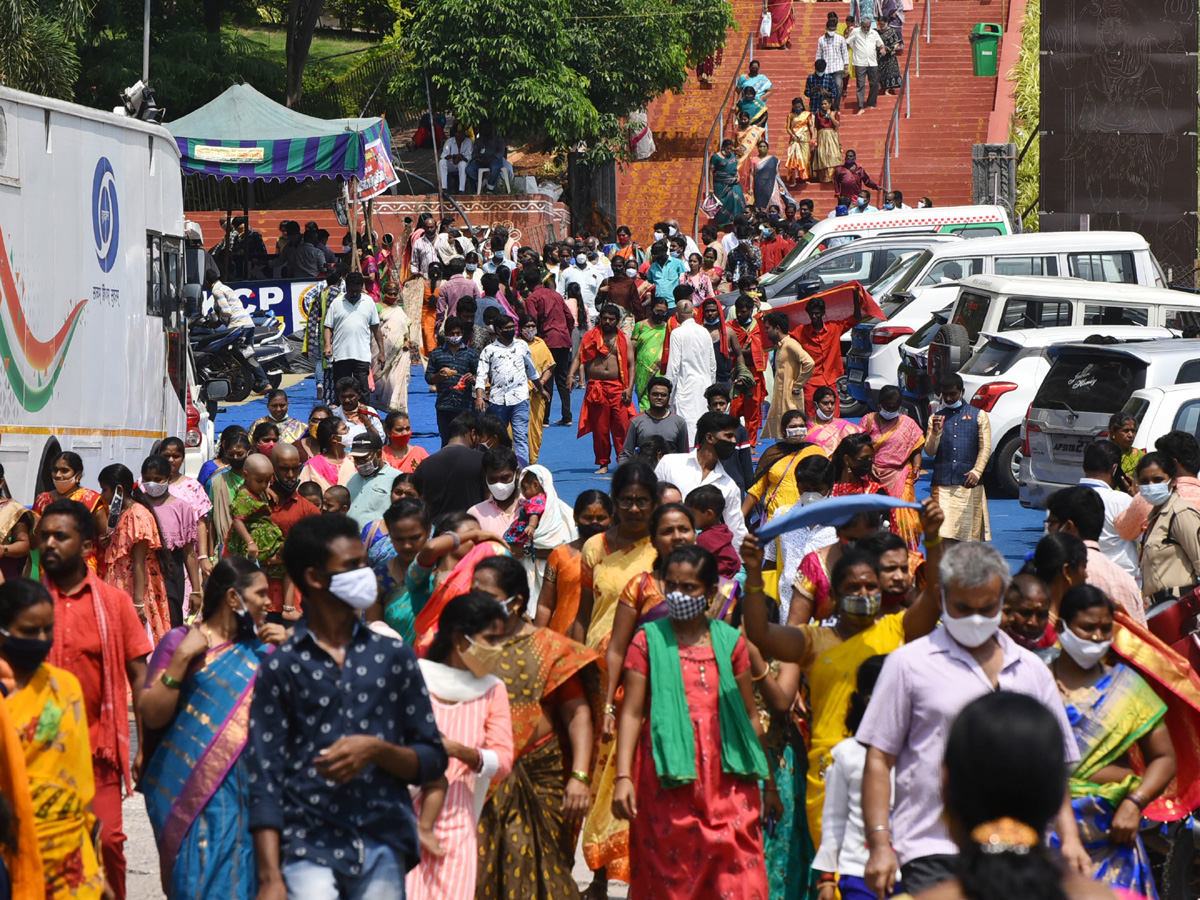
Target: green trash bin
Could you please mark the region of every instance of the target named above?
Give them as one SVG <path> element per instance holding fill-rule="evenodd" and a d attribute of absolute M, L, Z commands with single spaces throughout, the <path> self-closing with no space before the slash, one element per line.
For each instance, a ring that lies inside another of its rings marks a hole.
<path fill-rule="evenodd" d="M 973 68 L 975 76 L 986 76 L 995 77 L 998 73 L 998 45 L 1003 32 L 1000 24 L 990 23 L 976 23 L 969 37 L 972 46 Z"/>

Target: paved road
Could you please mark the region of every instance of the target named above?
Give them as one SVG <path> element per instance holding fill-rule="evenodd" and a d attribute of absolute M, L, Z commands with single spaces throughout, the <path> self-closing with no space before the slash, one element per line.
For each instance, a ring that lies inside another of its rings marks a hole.
<path fill-rule="evenodd" d="M 570 504 L 583 489 L 607 489 L 607 479 L 595 476 L 590 438 L 577 439 L 575 428 L 548 427 L 546 431 L 540 462 L 553 472 L 559 495 Z M 154 842 L 140 794 L 126 800 L 125 809 L 129 870 L 128 893 L 130 900 L 158 900 L 162 897 Z M 1017 501 L 991 499 L 989 503 L 993 541 L 1016 572 L 1043 532 L 1043 512 L 1023 509 Z M 437 435 L 427 429 L 435 420 L 433 396 L 425 391 L 420 369 L 415 369 L 410 394 L 410 412 L 413 418 L 414 442 L 433 453 L 440 445 Z M 222 410 L 216 421 L 218 431 L 229 424 L 248 425 L 266 412 L 265 402 L 260 399 Z M 293 415 L 303 419 L 316 401 L 314 381 L 309 378 L 287 387 Z M 591 882 L 591 875 L 580 859 L 576 866 L 575 875 L 582 888 Z M 625 885 L 613 881 L 610 897 L 625 897 Z M 928 496 L 928 477 L 918 484 L 919 497 Z M 576 391 L 573 398 L 577 422 L 582 392 Z M 560 418 L 557 396 L 553 408 L 554 420 Z"/>

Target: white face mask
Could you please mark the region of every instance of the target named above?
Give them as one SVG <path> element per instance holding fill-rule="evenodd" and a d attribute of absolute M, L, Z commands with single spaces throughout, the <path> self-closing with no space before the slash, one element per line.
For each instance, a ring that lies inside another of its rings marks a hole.
<path fill-rule="evenodd" d="M 917 203 L 917 209 L 921 209 L 925 208 L 925 204 L 923 200 L 919 200 Z"/>
<path fill-rule="evenodd" d="M 1171 490 L 1169 482 L 1139 485 L 1139 493 L 1142 498 L 1153 507 L 1158 507 L 1167 502 Z"/>
<path fill-rule="evenodd" d="M 654 238 L 655 242 L 663 240 L 665 236 L 661 231 L 654 231 Z"/>
<path fill-rule="evenodd" d="M 833 412 L 826 413 L 819 405 L 815 411 L 818 418 L 824 421 L 830 421 L 835 417 Z"/>
<path fill-rule="evenodd" d="M 979 647 L 996 634 L 1000 626 L 1002 610 L 998 610 L 993 618 L 977 614 L 956 618 L 951 616 L 945 609 L 945 596 L 943 590 L 943 608 L 942 621 L 950 637 L 962 646 L 971 649 Z"/>
<path fill-rule="evenodd" d="M 1112 645 L 1112 641 L 1095 642 L 1081 638 L 1067 627 L 1059 636 L 1059 642 L 1062 648 L 1075 663 L 1085 670 L 1090 669 L 1099 663 L 1104 657 Z"/>
<path fill-rule="evenodd" d="M 581 267 L 585 266 L 587 262 L 587 258 L 585 254 L 580 254 L 575 257 L 575 261 L 577 265 Z"/>
<path fill-rule="evenodd" d="M 803 507 L 819 501 L 825 499 L 825 495 L 818 492 L 803 492 L 800 496 L 800 502 Z"/>
<path fill-rule="evenodd" d="M 633 268 L 625 269 L 625 273 L 628 278 L 635 278 L 638 270 Z"/>
<path fill-rule="evenodd" d="M 495 499 L 499 501 L 504 501 L 510 498 L 513 494 L 516 488 L 516 483 L 514 481 L 506 483 L 488 483 L 487 485 L 489 490 Z"/>
<path fill-rule="evenodd" d="M 366 610 L 376 602 L 378 593 L 378 586 L 374 572 L 369 566 L 349 571 L 336 573 L 331 576 L 329 592 L 355 610 Z"/>
<path fill-rule="evenodd" d="M 668 226 L 669 234 L 671 236 L 675 236 L 678 232 L 676 228 L 672 226 Z"/>
<path fill-rule="evenodd" d="M 879 416 L 884 419 L 889 421 L 896 420 L 901 414 L 899 410 L 891 411 L 883 409 L 879 409 Z"/>
<path fill-rule="evenodd" d="M 169 484 L 166 482 L 143 482 L 142 487 L 143 491 L 151 498 L 159 498 L 165 495 L 169 489 Z"/>

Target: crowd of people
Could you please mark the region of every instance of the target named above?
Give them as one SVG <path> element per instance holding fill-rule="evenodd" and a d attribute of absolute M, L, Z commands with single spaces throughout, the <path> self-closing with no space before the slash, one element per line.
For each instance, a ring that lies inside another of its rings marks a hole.
<path fill-rule="evenodd" d="M 839 416 L 840 336 L 864 314 L 858 303 L 837 319 L 814 297 L 803 325 L 761 308 L 756 282 L 773 243 L 800 226 L 777 216 L 755 240 L 706 228 L 702 249 L 672 221 L 658 223 L 647 253 L 623 227 L 610 248 L 589 234 L 533 251 L 494 226 L 483 243 L 425 215 L 383 273 L 377 302 L 362 272 L 331 271 L 310 336 L 323 402 L 296 419 L 284 391 L 269 393 L 263 419 L 223 429 L 215 458 L 189 478 L 181 439 L 166 438 L 136 471 L 110 464 L 86 488 L 82 459 L 67 451 L 50 461 L 48 492 L 0 503 L 0 848 L 12 897 L 125 897 L 122 797 L 137 789 L 145 800 L 168 897 L 575 898 L 576 846 L 594 877 L 587 895 L 604 898 L 610 877 L 630 883 L 630 897 L 883 898 L 898 890 L 939 900 L 1111 896 L 1104 884 L 1152 899 L 1157 894 L 1140 822 L 1176 820 L 1200 805 L 1200 683 L 1182 656 L 1147 629 L 1147 612 L 1190 594 L 1200 575 L 1200 443 L 1183 431 L 1164 435 L 1149 454 L 1132 447 L 1136 426 L 1120 415 L 1085 450 L 1079 483 L 1050 498 L 1046 532 L 1016 575 L 991 544 L 984 475 L 992 446 L 987 413 L 964 402 L 962 380 L 947 375 L 926 430 L 902 411 L 898 388 L 882 389 L 876 411 L 855 422 Z M 562 425 L 571 425 L 575 379 L 584 381 L 578 423 L 610 483 L 567 502 L 538 458 L 556 386 Z M 412 444 L 408 374 L 420 361 L 435 397 L 438 450 Z M 738 291 L 730 318 L 715 295 L 727 285 Z M 932 497 L 917 504 L 916 483 L 929 471 Z"/>

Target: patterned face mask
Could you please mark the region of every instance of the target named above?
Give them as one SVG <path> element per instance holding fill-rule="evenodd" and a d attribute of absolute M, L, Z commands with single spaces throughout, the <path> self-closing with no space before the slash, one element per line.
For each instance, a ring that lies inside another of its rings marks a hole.
<path fill-rule="evenodd" d="M 669 618 L 679 621 L 691 620 L 704 613 L 708 605 L 708 598 L 703 595 L 693 597 L 680 591 L 674 591 L 666 594 L 665 599 L 668 609 Z"/>

